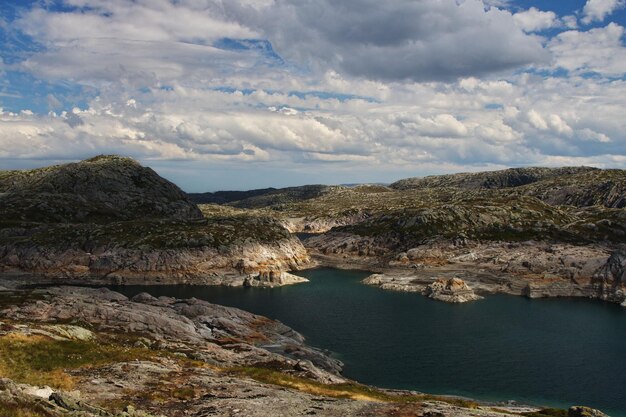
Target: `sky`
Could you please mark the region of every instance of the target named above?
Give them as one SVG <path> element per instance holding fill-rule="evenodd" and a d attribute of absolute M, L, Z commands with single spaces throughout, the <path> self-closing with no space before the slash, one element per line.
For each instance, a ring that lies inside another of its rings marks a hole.
<path fill-rule="evenodd" d="M 0 5 L 0 169 L 22 169 L 80 160 L 99 154 L 118 154 L 134 157 L 190 192 L 316 184 L 390 182 L 404 177 L 528 166 L 590 166 L 626 168 L 626 0 L 37 0 L 1 0 Z"/>

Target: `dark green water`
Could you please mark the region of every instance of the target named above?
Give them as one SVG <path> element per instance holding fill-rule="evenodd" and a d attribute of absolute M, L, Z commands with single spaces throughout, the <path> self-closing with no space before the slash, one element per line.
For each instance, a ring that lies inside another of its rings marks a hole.
<path fill-rule="evenodd" d="M 309 344 L 332 351 L 345 363 L 344 374 L 359 381 L 383 387 L 409 389 L 441 394 L 453 394 L 494 401 L 514 400 L 525 403 L 564 407 L 579 403 L 599 408 L 615 417 L 626 417 L 626 309 L 612 304 L 573 299 L 532 300 L 513 296 L 495 296 L 473 303 L 454 305 L 433 301 L 416 294 L 389 292 L 363 285 L 359 282 L 368 273 L 327 269 L 300 271 L 311 283 L 273 289 L 178 286 L 148 286 L 115 287 L 117 291 L 130 295 L 145 291 L 157 296 L 164 295 L 182 298 L 195 297 L 224 305 L 233 306 L 280 320 L 305 335 Z"/>

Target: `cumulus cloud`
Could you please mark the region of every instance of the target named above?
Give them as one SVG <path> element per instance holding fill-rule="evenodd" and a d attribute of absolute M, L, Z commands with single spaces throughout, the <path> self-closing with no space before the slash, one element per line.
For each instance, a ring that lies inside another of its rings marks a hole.
<path fill-rule="evenodd" d="M 255 67 L 263 57 L 216 49 L 220 39 L 268 39 L 278 52 L 296 65 L 322 72 L 334 70 L 375 80 L 452 80 L 458 77 L 473 75 L 477 76 L 547 61 L 548 55 L 537 39 L 512 26 L 513 18 L 508 11 L 486 6 L 482 0 L 453 1 L 423 0 L 418 2 L 359 0 L 337 2 L 329 0 L 309 1 L 284 0 L 268 1 L 194 1 L 66 0 L 69 6 L 79 7 L 73 11 L 59 13 L 37 8 L 24 14 L 15 26 L 48 48 L 45 53 L 34 55 L 24 64 L 25 68 L 40 75 L 60 77 L 64 74 L 76 80 L 133 78 L 162 80 L 199 74 L 199 67 L 216 76 L 226 65 L 230 69 Z"/>
<path fill-rule="evenodd" d="M 516 13 L 513 16 L 515 22 L 520 28 L 526 32 L 537 32 L 556 27 L 560 27 L 561 23 L 555 13 L 551 11 L 542 11 L 532 6 L 530 9 Z"/>
<path fill-rule="evenodd" d="M 119 153 L 154 161 L 181 161 L 197 167 L 278 167 L 295 171 L 304 166 L 331 175 L 401 172 L 415 174 L 417 164 L 424 173 L 521 165 L 594 163 L 625 166 L 626 124 L 622 111 L 626 105 L 626 53 L 621 42 L 625 28 L 615 23 L 585 31 L 570 29 L 548 39 L 532 34 L 549 29 L 572 27 L 572 21 L 534 8 L 514 14 L 499 8 L 507 4 L 473 0 L 388 1 L 202 0 L 65 0 L 65 12 L 35 9 L 22 13 L 12 26 L 44 45 L 19 62 L 10 64 L 10 71 L 26 71 L 39 80 L 55 80 L 92 89 L 90 97 L 71 107 L 54 92 L 43 95 L 49 114 L 0 111 L 0 159 L 78 159 L 100 153 Z M 567 72 L 567 76 L 539 75 Z M 282 185 L 270 182 L 258 186 Z"/>
<path fill-rule="evenodd" d="M 625 28 L 613 22 L 604 27 L 591 29 L 585 32 L 579 31 L 567 31 L 559 34 L 549 42 L 548 47 L 553 54 L 556 66 L 560 67 L 572 72 L 581 73 L 593 72 L 606 76 L 619 77 L 626 73 L 626 49 L 621 42 L 624 35 Z"/>
<path fill-rule="evenodd" d="M 623 8 L 626 4 L 625 0 L 587 0 L 587 1 L 583 9 L 583 18 L 580 20 L 585 24 L 589 24 L 596 21 L 602 21 L 609 15 L 619 8 Z"/>
<path fill-rule="evenodd" d="M 335 69 L 356 76 L 385 80 L 450 80 L 462 76 L 486 74 L 545 61 L 548 57 L 538 40 L 525 34 L 514 26 L 511 14 L 496 7 L 486 7 L 481 0 L 467 0 L 463 2 L 426 0 L 415 2 L 396 0 L 382 2 L 371 0 L 353 0 L 338 2 L 329 0 L 309 1 L 284 0 L 273 3 L 270 7 L 246 13 L 236 2 L 226 5 L 230 16 L 239 16 L 247 25 L 265 33 L 283 55 L 297 62 L 304 62 L 313 67 L 330 65 Z"/>
<path fill-rule="evenodd" d="M 415 84 L 394 88 L 393 100 L 373 102 L 356 99 L 341 101 L 331 98 L 296 96 L 285 93 L 258 91 L 247 95 L 237 91 L 193 90 L 176 86 L 171 90 L 158 90 L 148 104 L 143 96 L 112 102 L 100 98 L 93 101 L 83 110 L 76 108 L 58 115 L 3 114 L 0 123 L 1 157 L 38 158 L 67 156 L 80 157 L 103 152 L 114 152 L 155 159 L 273 164 L 337 164 L 358 166 L 366 161 L 387 170 L 413 166 L 417 162 L 433 165 L 451 163 L 455 166 L 537 164 L 548 155 L 576 157 L 625 154 L 626 150 L 626 123 L 621 116 L 626 96 L 626 82 L 617 80 L 607 84 L 601 80 L 543 78 L 521 75 L 510 81 L 487 81 L 471 78 L 448 84 Z M 418 94 L 420 101 L 409 103 Z M 490 110 L 485 105 L 499 103 Z"/>

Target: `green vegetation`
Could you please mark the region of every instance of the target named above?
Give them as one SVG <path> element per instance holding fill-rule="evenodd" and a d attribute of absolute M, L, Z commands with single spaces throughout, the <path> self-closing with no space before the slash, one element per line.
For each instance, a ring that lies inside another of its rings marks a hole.
<path fill-rule="evenodd" d="M 50 417 L 54 416 L 46 410 L 42 406 L 35 404 L 25 404 L 9 403 L 4 401 L 0 399 L 0 417 Z"/>
<path fill-rule="evenodd" d="M 204 193 L 190 194 L 191 199 L 195 202 L 201 204 L 230 204 L 236 207 L 243 208 L 261 208 L 281 204 L 285 204 L 315 198 L 345 187 L 337 186 L 315 185 L 304 185 L 306 186 L 284 188 L 280 189 L 271 188 L 246 191 L 220 191 L 213 193 Z"/>
<path fill-rule="evenodd" d="M 269 215 L 279 219 L 302 218 L 309 222 L 339 221 L 349 225 L 335 230 L 371 237 L 404 242 L 417 242 L 434 237 L 455 238 L 460 236 L 474 239 L 503 241 L 542 240 L 578 243 L 601 242 L 623 242 L 626 238 L 626 216 L 623 208 L 626 204 L 626 170 L 602 170 L 586 167 L 567 167 L 563 168 L 519 168 L 500 171 L 465 174 L 457 174 L 402 180 L 387 187 L 379 185 L 365 185 L 353 187 L 332 187 L 318 188 L 314 194 L 309 187 L 295 187 L 278 190 L 257 190 L 265 193 L 250 196 L 240 193 L 241 200 L 236 200 L 237 195 L 228 195 L 232 200 L 221 206 L 228 212 L 242 213 L 240 207 L 256 207 L 250 213 L 256 215 Z M 205 212 L 219 212 L 214 207 Z"/>
<path fill-rule="evenodd" d="M 547 408 L 539 411 L 535 412 L 524 413 L 523 415 L 529 417 L 568 417 L 568 411 L 563 409 L 551 408 Z"/>
<path fill-rule="evenodd" d="M 618 218 L 623 216 L 623 210 L 599 208 L 592 210 L 576 210 L 565 207 L 554 207 L 532 197 L 494 197 L 487 198 L 465 198 L 445 203 L 432 203 L 427 207 L 419 207 L 390 210 L 374 215 L 363 221 L 352 225 L 337 228 L 334 230 L 364 236 L 393 238 L 409 245 L 416 244 L 433 237 L 455 238 L 460 237 L 482 240 L 506 241 L 545 240 L 580 243 L 604 240 L 618 242 L 623 241 L 624 235 L 616 225 L 624 225 L 624 221 Z M 600 221 L 608 216 L 616 217 L 615 222 Z"/>
<path fill-rule="evenodd" d="M 73 389 L 75 380 L 66 371 L 85 367 L 97 367 L 111 363 L 154 358 L 156 353 L 147 349 L 123 346 L 102 341 L 58 340 L 36 335 L 31 336 L 14 333 L 10 333 L 0 337 L 0 377 L 6 377 L 18 382 L 34 385 L 47 385 L 62 389 Z"/>
<path fill-rule="evenodd" d="M 117 156 L 102 155 L 78 163 L 21 171 L 0 171 L 0 192 L 4 192 L 0 206 L 0 244 L 22 248 L 50 248 L 58 250 L 78 249 L 88 253 L 100 249 L 121 248 L 143 250 L 160 249 L 209 248 L 223 249 L 233 245 L 255 242 L 273 242 L 289 237 L 288 233 L 279 223 L 262 213 L 250 213 L 240 209 L 219 209 L 215 206 L 205 209 L 207 219 L 178 187 L 157 175 L 153 170 L 143 167 L 134 160 Z"/>
<path fill-rule="evenodd" d="M 251 242 L 273 242 L 290 237 L 289 233 L 272 218 L 240 215 L 238 216 L 215 216 L 211 218 L 192 222 L 157 220 L 114 222 L 104 224 L 90 223 L 69 224 L 61 223 L 44 225 L 35 223 L 0 222 L 0 243 L 29 246 L 35 245 L 45 248 L 70 249 L 80 249 L 90 252 L 96 248 L 163 249 L 196 248 L 208 247 L 219 248 Z"/>
<path fill-rule="evenodd" d="M 316 395 L 338 398 L 346 398 L 360 400 L 400 403 L 417 403 L 425 401 L 440 401 L 467 408 L 477 408 L 479 404 L 471 400 L 461 398 L 438 396 L 427 394 L 418 394 L 412 395 L 403 393 L 399 394 L 388 392 L 372 387 L 353 382 L 338 384 L 324 384 L 311 380 L 283 373 L 278 370 L 262 367 L 241 367 L 230 370 L 231 373 L 242 376 L 246 376 L 263 383 L 281 386 Z"/>
<path fill-rule="evenodd" d="M 0 192 L 4 193 L 0 207 L 0 217 L 28 222 L 105 223 L 109 221 L 155 219 L 169 219 L 190 220 L 200 218 L 201 214 L 197 208 L 177 186 L 157 175 L 152 169 L 143 167 L 133 159 L 116 156 L 100 156 L 81 162 L 23 171 L 0 171 Z"/>
<path fill-rule="evenodd" d="M 262 196 L 265 200 L 249 213 L 257 216 L 268 215 L 281 219 L 302 218 L 309 222 L 339 221 L 349 225 L 333 230 L 403 243 L 418 243 L 434 237 L 454 238 L 461 237 L 483 240 L 508 241 L 538 240 L 574 243 L 605 242 L 622 243 L 626 238 L 626 213 L 622 207 L 626 202 L 626 170 L 601 170 L 583 167 L 556 169 L 535 168 L 499 171 L 494 173 L 462 174 L 426 178 L 396 183 L 392 188 L 378 185 L 328 188 L 317 197 L 296 198 L 291 190 L 289 199 L 279 199 L 270 204 L 269 195 L 280 195 L 279 190 Z M 249 206 L 252 200 L 259 202 L 261 197 L 253 197 L 240 201 L 234 201 L 220 207 L 227 212 L 242 214 L 240 207 Z M 206 214 L 220 212 L 213 206 L 206 206 Z"/>

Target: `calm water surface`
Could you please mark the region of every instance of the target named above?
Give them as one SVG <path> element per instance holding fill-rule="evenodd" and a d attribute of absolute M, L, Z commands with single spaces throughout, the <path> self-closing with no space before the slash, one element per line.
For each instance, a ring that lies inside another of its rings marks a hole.
<path fill-rule="evenodd" d="M 573 299 L 532 300 L 513 296 L 493 296 L 474 303 L 454 305 L 433 301 L 416 294 L 383 291 L 359 283 L 369 273 L 328 269 L 314 269 L 297 273 L 310 279 L 310 283 L 273 289 L 182 286 L 134 286 L 113 288 L 130 296 L 146 291 L 156 296 L 165 295 L 180 298 L 194 297 L 225 305 L 237 307 L 282 321 L 305 335 L 309 344 L 332 351 L 345 363 L 344 374 L 361 382 L 389 388 L 412 389 L 432 393 L 462 395 L 485 400 L 513 400 L 526 403 L 565 407 L 575 404 L 583 404 L 599 408 L 615 417 L 626 417 L 626 309 L 612 304 Z"/>

